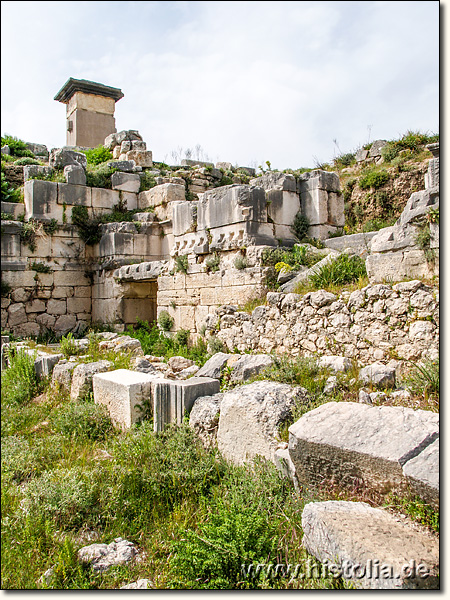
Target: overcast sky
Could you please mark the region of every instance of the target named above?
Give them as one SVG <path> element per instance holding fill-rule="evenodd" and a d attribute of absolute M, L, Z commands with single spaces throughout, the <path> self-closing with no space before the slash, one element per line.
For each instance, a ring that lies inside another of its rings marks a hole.
<path fill-rule="evenodd" d="M 243 166 L 256 166 L 270 160 L 273 168 L 297 168 L 331 160 L 336 153 L 352 151 L 370 140 L 397 138 L 409 129 L 438 133 L 439 127 L 439 2 L 435 1 L 327 1 L 273 2 L 142 2 L 23 2 L 5 1 L 1 2 L 2 54 L 2 134 L 11 134 L 27 141 L 46 144 L 50 148 L 65 145 L 65 106 L 52 99 L 69 77 L 91 80 L 122 89 L 124 96 L 116 105 L 116 130 L 138 129 L 156 161 L 174 162 L 171 152 L 200 145 L 210 161 L 227 161 Z"/>

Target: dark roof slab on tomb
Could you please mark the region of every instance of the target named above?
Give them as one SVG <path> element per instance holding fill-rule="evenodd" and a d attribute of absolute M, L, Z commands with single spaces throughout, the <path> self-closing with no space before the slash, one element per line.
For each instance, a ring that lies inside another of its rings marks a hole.
<path fill-rule="evenodd" d="M 116 102 L 121 99 L 124 95 L 120 89 L 104 85 L 96 82 L 80 79 L 69 78 L 68 80 L 55 96 L 54 100 L 67 104 L 72 96 L 77 92 L 82 92 L 86 94 L 90 94 L 113 98 Z"/>

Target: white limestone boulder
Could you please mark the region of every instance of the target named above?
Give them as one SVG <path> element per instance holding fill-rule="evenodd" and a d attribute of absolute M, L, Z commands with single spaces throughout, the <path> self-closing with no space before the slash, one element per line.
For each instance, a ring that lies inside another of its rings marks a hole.
<path fill-rule="evenodd" d="M 237 387 L 225 393 L 220 406 L 220 413 L 217 440 L 219 449 L 227 460 L 237 464 L 248 462 L 259 455 L 274 462 L 274 457 L 279 441 L 279 427 L 292 416 L 292 411 L 297 402 L 305 402 L 307 398 L 307 391 L 300 387 L 293 387 L 287 384 L 269 381 L 259 381 Z"/>
<path fill-rule="evenodd" d="M 340 573 L 346 579 L 351 579 L 357 588 L 369 589 L 439 589 L 439 539 L 424 531 L 414 529 L 408 524 L 386 511 L 374 508 L 363 502 L 328 501 L 306 504 L 302 514 L 303 544 L 307 551 L 328 566 L 329 573 Z"/>

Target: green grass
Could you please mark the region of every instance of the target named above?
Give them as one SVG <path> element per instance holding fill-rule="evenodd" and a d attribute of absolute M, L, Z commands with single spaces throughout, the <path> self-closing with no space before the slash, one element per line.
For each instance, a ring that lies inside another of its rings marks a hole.
<path fill-rule="evenodd" d="M 324 265 L 315 273 L 309 277 L 311 284 L 317 289 L 326 289 L 332 286 L 340 286 L 353 283 L 367 276 L 364 260 L 355 255 L 340 254 L 337 258 L 329 263 Z"/>

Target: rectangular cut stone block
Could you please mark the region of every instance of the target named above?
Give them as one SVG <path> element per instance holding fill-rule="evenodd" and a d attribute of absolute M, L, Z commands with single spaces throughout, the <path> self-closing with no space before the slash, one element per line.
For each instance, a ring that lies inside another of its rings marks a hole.
<path fill-rule="evenodd" d="M 152 389 L 154 412 L 154 431 L 162 431 L 167 424 L 174 423 L 181 425 L 186 412 L 189 412 L 192 407 L 195 400 L 202 396 L 210 396 L 220 392 L 220 383 L 217 379 L 198 377 L 194 377 L 190 379 L 177 381 L 161 379 L 154 379 L 152 383 Z"/>
<path fill-rule="evenodd" d="M 124 369 L 120 369 L 112 372 L 95 374 L 93 377 L 93 390 L 95 403 L 100 404 L 106 407 L 113 423 L 124 430 L 129 429 L 131 425 L 141 420 L 145 415 L 146 409 L 151 409 L 151 388 L 152 376 L 144 373 L 140 373 Z"/>
<path fill-rule="evenodd" d="M 11 215 L 16 219 L 20 216 L 24 215 L 25 210 L 25 206 L 21 203 L 5 202 L 1 201 L 1 212 L 6 214 Z"/>
<path fill-rule="evenodd" d="M 409 525 L 387 511 L 378 509 L 361 502 L 335 501 L 311 502 L 306 505 L 302 514 L 303 544 L 307 551 L 329 567 L 329 572 L 334 574 L 341 573 L 344 578 L 352 580 L 356 587 L 366 589 L 439 589 L 439 539 Z"/>
<path fill-rule="evenodd" d="M 58 204 L 63 205 L 79 205 L 91 207 L 91 188 L 86 186 L 68 184 L 66 183 L 58 183 Z"/>
<path fill-rule="evenodd" d="M 277 242 L 273 234 L 273 224 L 253 221 L 242 221 L 244 222 L 217 227 L 209 231 L 212 238 L 209 247 L 211 251 L 217 250 L 222 251 L 238 249 L 250 246 L 264 245 L 275 246 Z"/>
<path fill-rule="evenodd" d="M 140 184 L 140 177 L 138 174 L 119 172 L 114 172 L 111 177 L 111 182 L 113 190 L 118 190 L 120 191 L 137 193 L 139 192 Z"/>
<path fill-rule="evenodd" d="M 209 246 L 208 235 L 206 231 L 199 231 L 194 233 L 188 233 L 175 237 L 173 246 L 171 252 L 171 256 L 179 255 L 192 254 L 201 255 L 209 253 Z"/>
<path fill-rule="evenodd" d="M 189 232 L 195 231 L 197 223 L 197 213 L 198 201 L 183 201 L 185 202 L 174 203 L 172 216 L 173 222 L 173 234 L 176 236 L 182 235 Z"/>
<path fill-rule="evenodd" d="M 299 188 L 301 193 L 317 188 L 331 192 L 340 192 L 340 181 L 337 173 L 318 170 L 314 170 L 310 172 L 301 174 L 299 178 Z"/>
<path fill-rule="evenodd" d="M 204 230 L 250 221 L 261 223 L 267 223 L 267 213 L 265 192 L 262 188 L 233 184 L 234 185 L 224 186 L 201 194 L 198 209 L 198 230 Z"/>
<path fill-rule="evenodd" d="M 158 185 L 146 191 L 139 193 L 138 198 L 138 208 L 143 209 L 163 205 L 173 201 L 181 202 L 186 200 L 185 193 L 185 186 L 180 184 L 168 183 L 163 183 L 165 184 Z"/>
<path fill-rule="evenodd" d="M 328 192 L 319 188 L 315 188 L 301 193 L 301 199 L 302 213 L 308 220 L 311 225 L 316 225 L 328 223 Z"/>
<path fill-rule="evenodd" d="M 52 218 L 57 218 L 59 222 L 62 215 L 62 210 L 58 210 L 57 204 L 58 192 L 58 183 L 41 180 L 30 180 L 25 182 L 24 186 L 25 220 L 34 219 L 50 220 Z"/>
<path fill-rule="evenodd" d="M 94 209 L 99 208 L 113 209 L 113 207 L 119 204 L 120 198 L 119 191 L 101 188 L 91 188 L 92 192 L 92 206 Z"/>
<path fill-rule="evenodd" d="M 134 255 L 134 243 L 133 241 L 134 235 L 130 233 L 110 233 L 102 235 L 99 245 L 99 257 L 118 256 L 129 256 Z"/>
<path fill-rule="evenodd" d="M 128 161 L 134 160 L 137 166 L 146 167 L 153 167 L 152 156 L 152 152 L 147 150 L 139 149 L 135 149 L 133 148 L 125 154 Z"/>
<path fill-rule="evenodd" d="M 295 218 L 300 209 L 300 199 L 298 194 L 294 191 L 271 190 L 267 192 L 268 216 L 272 219 L 275 224 L 288 225 L 292 225 Z"/>
<path fill-rule="evenodd" d="M 291 458 L 295 465 L 299 482 L 308 485 L 317 485 L 326 480 L 338 481 L 341 486 L 352 487 L 358 482 L 385 495 L 392 490 L 398 493 L 406 493 L 408 482 L 404 472 L 409 462 L 419 456 L 439 436 L 439 414 L 401 407 L 378 406 L 378 407 L 349 402 L 329 402 L 307 413 L 289 428 L 289 450 Z"/>

